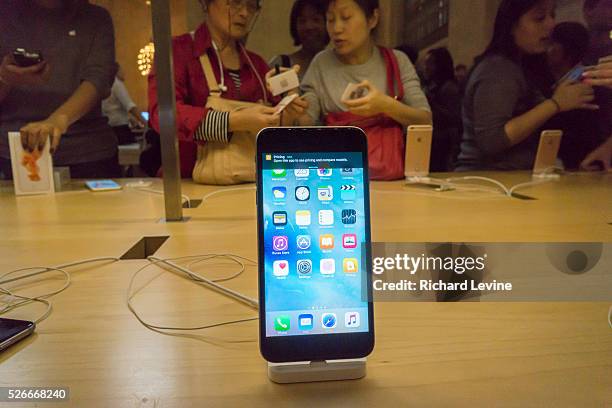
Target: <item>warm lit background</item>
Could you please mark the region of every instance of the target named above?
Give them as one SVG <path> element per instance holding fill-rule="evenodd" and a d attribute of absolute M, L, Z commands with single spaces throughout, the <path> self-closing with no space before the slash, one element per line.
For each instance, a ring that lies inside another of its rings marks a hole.
<path fill-rule="evenodd" d="M 422 51 L 434 46 L 447 46 L 457 63 L 469 65 L 474 57 L 483 50 L 489 38 L 499 0 L 380 0 L 382 11 L 381 26 L 378 31 L 378 41 L 385 46 L 396 46 L 406 42 L 418 46 Z M 152 38 L 150 9 L 145 0 L 91 0 L 92 3 L 100 5 L 108 9 L 114 20 L 116 37 L 117 59 L 122 66 L 126 77 L 126 84 L 132 97 L 141 109 L 147 109 L 147 80 L 138 72 L 137 57 L 139 52 Z M 248 41 L 248 48 L 268 59 L 280 53 L 291 53 L 293 48 L 289 30 L 289 16 L 293 0 L 264 0 L 262 10 Z M 172 28 L 174 36 L 196 28 L 203 16 L 198 0 L 170 0 Z M 557 0 L 559 21 L 571 20 L 582 21 L 582 0 Z"/>

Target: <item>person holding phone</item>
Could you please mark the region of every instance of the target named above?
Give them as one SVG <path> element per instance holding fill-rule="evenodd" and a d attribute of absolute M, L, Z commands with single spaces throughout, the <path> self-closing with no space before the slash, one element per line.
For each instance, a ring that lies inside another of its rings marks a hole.
<path fill-rule="evenodd" d="M 182 178 L 192 177 L 197 157 L 198 145 L 202 146 L 207 143 L 215 143 L 217 147 L 224 146 L 229 149 L 234 133 L 248 133 L 255 136 L 262 128 L 279 125 L 281 117 L 272 105 L 276 102 L 267 89 L 264 81 L 269 68 L 265 61 L 258 55 L 245 49 L 244 42 L 261 8 L 260 0 L 199 0 L 206 18 L 195 32 L 182 35 L 173 39 L 173 58 L 180 160 Z M 154 70 L 149 77 L 149 109 L 151 126 L 159 133 L 159 119 L 156 75 Z M 238 110 L 227 109 L 221 110 L 206 106 L 212 92 L 220 91 L 220 99 L 255 103 Z M 298 97 L 287 109 L 302 111 L 304 105 Z M 214 78 L 207 78 L 203 62 L 204 58 L 209 61 Z M 242 151 L 242 158 L 254 164 L 253 158 L 248 156 L 255 153 Z M 218 89 L 210 90 L 209 81 L 216 82 Z"/>
<path fill-rule="evenodd" d="M 499 7 L 495 23 L 493 38 L 484 53 L 478 58 L 469 78 L 464 99 L 463 112 L 464 129 L 457 170 L 462 171 L 489 170 L 508 170 L 531 169 L 534 163 L 541 128 L 557 114 L 577 109 L 597 110 L 598 106 L 593 103 L 594 92 L 591 86 L 574 81 L 565 81 L 555 88 L 553 95 L 547 98 L 552 84 L 547 82 L 545 53 L 550 44 L 550 37 L 555 24 L 554 14 L 555 4 L 553 0 L 503 0 Z"/>
<path fill-rule="evenodd" d="M 565 112 L 555 116 L 548 124 L 549 129 L 562 129 L 563 133 L 559 155 L 566 169 L 578 169 L 583 159 L 603 141 L 603 136 L 607 136 L 603 128 L 603 113 L 601 109 L 595 110 L 586 110 L 582 109 Z M 556 25 L 551 34 L 551 43 L 547 51 L 547 61 L 555 83 L 555 88 L 559 84 L 568 80 L 577 81 L 582 80 L 582 74 L 587 68 L 582 63 L 588 50 L 590 37 L 587 28 L 579 22 L 563 22 Z"/>
<path fill-rule="evenodd" d="M 8 140 L 8 131 L 20 131 L 24 149 L 28 151 L 41 150 L 49 142 L 55 166 L 69 166 L 72 178 L 98 178 L 119 176 L 117 140 L 105 117 L 101 113 L 101 100 L 108 96 L 116 71 L 113 22 L 107 11 L 84 0 L 3 0 L 0 4 L 0 121 L 0 169 L 6 179 L 11 177 L 10 154 Z M 13 55 L 19 48 L 30 54 L 39 54 L 43 61 L 32 60 L 33 65 L 27 66 L 22 59 Z"/>
<path fill-rule="evenodd" d="M 404 53 L 376 46 L 372 33 L 380 22 L 379 0 L 334 0 L 329 2 L 326 12 L 327 28 L 333 47 L 318 54 L 313 61 L 302 83 L 303 97 L 309 105 L 305 114 L 295 118 L 297 123 L 304 125 L 323 123 L 327 125 L 353 125 L 362 128 L 368 135 L 370 175 L 371 179 L 388 180 L 403 178 L 404 170 L 405 126 L 431 123 L 432 117 L 428 103 L 413 65 Z M 358 92 L 352 91 L 347 94 L 364 95 L 353 99 L 342 99 L 351 83 L 362 89 Z"/>

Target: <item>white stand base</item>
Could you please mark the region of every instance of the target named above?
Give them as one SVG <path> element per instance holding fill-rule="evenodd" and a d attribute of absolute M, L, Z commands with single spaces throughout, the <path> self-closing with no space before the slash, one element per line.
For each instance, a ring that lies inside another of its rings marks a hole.
<path fill-rule="evenodd" d="M 556 173 L 545 173 L 547 172 L 536 173 L 534 172 L 531 177 L 535 180 L 558 180 L 560 179 L 560 175 Z"/>
<path fill-rule="evenodd" d="M 332 360 L 323 361 L 280 363 L 272 363 L 268 362 L 268 376 L 272 382 L 283 384 L 309 382 L 347 380 L 363 378 L 366 374 L 366 358 L 360 359 Z"/>
<path fill-rule="evenodd" d="M 454 189 L 449 183 L 445 183 L 444 180 L 436 179 L 431 178 L 426 176 L 410 176 L 406 178 L 406 184 L 408 185 L 413 184 L 417 184 L 437 187 L 436 190 L 439 191 L 449 191 Z"/>

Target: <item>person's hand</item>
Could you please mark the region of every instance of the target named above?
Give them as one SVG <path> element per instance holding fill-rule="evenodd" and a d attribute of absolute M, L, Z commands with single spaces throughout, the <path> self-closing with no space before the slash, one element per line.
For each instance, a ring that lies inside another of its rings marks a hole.
<path fill-rule="evenodd" d="M 146 125 L 145 121 L 144 121 L 138 108 L 134 107 L 128 113 L 128 119 L 130 127 L 135 128 L 144 128 Z"/>
<path fill-rule="evenodd" d="M 32 152 L 35 150 L 43 151 L 48 139 L 50 140 L 50 151 L 52 155 L 55 152 L 62 136 L 66 132 L 68 127 L 65 119 L 58 117 L 50 117 L 42 121 L 33 122 L 26 125 L 20 129 L 22 146 L 25 151 Z"/>
<path fill-rule="evenodd" d="M 274 107 L 268 107 L 264 105 L 258 105 L 256 106 L 247 108 L 236 111 L 230 112 L 230 129 L 233 131 L 246 131 L 253 134 L 257 134 L 262 128 L 279 126 L 280 122 L 280 115 L 276 114 L 276 111 Z"/>
<path fill-rule="evenodd" d="M 268 80 L 272 77 L 276 75 L 276 70 L 274 69 L 269 70 L 265 75 L 266 85 L 268 92 L 272 93 L 272 90 L 270 89 L 269 82 Z M 301 67 L 297 64 L 292 67 L 293 68 L 279 67 L 280 73 L 282 73 L 286 72 L 290 70 L 294 70 L 297 74 L 299 74 Z M 300 88 L 295 88 L 290 90 L 286 93 L 290 94 L 294 93 L 298 93 L 299 89 Z"/>
<path fill-rule="evenodd" d="M 582 169 L 590 171 L 597 171 L 601 169 L 597 166 L 596 162 L 602 163 L 604 170 L 609 172 L 612 171 L 612 165 L 611 167 L 612 157 L 612 135 L 608 140 L 586 156 L 586 157 L 582 162 L 580 166 Z"/>
<path fill-rule="evenodd" d="M 591 69 L 583 73 L 584 82 L 589 85 L 594 86 L 601 86 L 606 87 L 612 89 L 612 55 L 602 59 L 598 65 Z"/>
<path fill-rule="evenodd" d="M 308 107 L 309 106 L 308 101 L 300 96 L 298 96 L 287 106 L 283 112 L 283 116 L 286 115 L 294 118 L 300 116 L 302 116 Z"/>
<path fill-rule="evenodd" d="M 370 117 L 387 111 L 388 103 L 394 99 L 379 91 L 379 90 L 367 80 L 357 84 L 358 87 L 368 89 L 368 94 L 358 99 L 346 100 L 341 101 L 349 108 L 350 112 L 361 116 Z"/>
<path fill-rule="evenodd" d="M 2 81 L 10 86 L 17 86 L 22 85 L 37 86 L 42 85 L 47 82 L 50 76 L 50 66 L 45 60 L 35 65 L 28 67 L 21 67 L 16 64 L 12 55 L 8 54 L 3 59 L 0 65 L 0 77 Z"/>
<path fill-rule="evenodd" d="M 552 98 L 559 106 L 561 112 L 565 112 L 577 109 L 598 110 L 599 106 L 591 103 L 595 98 L 593 88 L 589 85 L 572 81 L 563 81 L 557 88 Z"/>

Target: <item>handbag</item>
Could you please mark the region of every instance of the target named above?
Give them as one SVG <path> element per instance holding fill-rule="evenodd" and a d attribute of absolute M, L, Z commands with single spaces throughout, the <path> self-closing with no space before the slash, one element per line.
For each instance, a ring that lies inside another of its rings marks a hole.
<path fill-rule="evenodd" d="M 355 126 L 360 128 L 367 134 L 369 171 L 370 179 L 375 180 L 395 180 L 404 178 L 405 143 L 404 128 L 401 124 L 384 114 L 367 117 L 360 116 L 349 112 L 332 112 L 326 115 L 325 122 L 327 126 Z M 401 100 L 404 96 L 404 91 L 397 59 L 392 50 L 383 47 L 379 47 L 386 65 L 388 94 L 396 99 Z"/>
<path fill-rule="evenodd" d="M 256 135 L 249 132 L 234 132 L 229 143 L 209 141 L 197 146 L 197 157 L 192 176 L 196 183 L 216 185 L 230 185 L 251 182 L 255 182 Z M 208 55 L 205 54 L 199 57 L 210 92 L 206 104 L 206 108 L 224 112 L 232 112 L 258 105 L 255 103 L 226 99 L 221 97 L 221 91 L 214 75 Z"/>

